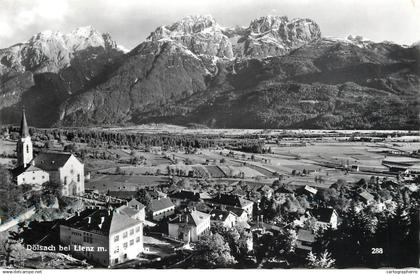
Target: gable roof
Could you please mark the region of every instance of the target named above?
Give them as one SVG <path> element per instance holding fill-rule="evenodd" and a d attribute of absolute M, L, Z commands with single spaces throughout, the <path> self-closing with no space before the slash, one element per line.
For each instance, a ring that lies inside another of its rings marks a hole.
<path fill-rule="evenodd" d="M 207 200 L 211 203 L 220 204 L 231 206 L 234 207 L 243 208 L 251 204 L 253 204 L 253 202 L 240 197 L 238 195 L 228 194 L 220 194 L 215 197 L 211 199 Z"/>
<path fill-rule="evenodd" d="M 66 163 L 72 155 L 71 153 L 58 153 L 54 152 L 54 153 L 50 152 L 46 153 L 47 152 L 41 152 L 33 161 L 35 166 L 43 170 L 48 171 L 53 171 L 57 170 L 65 165 Z"/>
<path fill-rule="evenodd" d="M 336 214 L 335 210 L 332 208 L 315 208 L 317 209 L 313 209 L 310 211 L 313 217 L 315 217 L 318 221 L 322 222 L 329 223 L 334 213 L 335 214 Z"/>
<path fill-rule="evenodd" d="M 214 209 L 208 214 L 210 214 L 211 220 L 216 221 L 224 221 L 229 217 L 227 216 L 232 215 L 236 217 L 236 214 L 232 213 L 234 212 L 217 209 Z"/>
<path fill-rule="evenodd" d="M 209 219 L 210 219 L 210 215 L 199 211 L 198 210 L 194 210 L 190 212 L 185 212 L 177 216 L 170 221 L 170 223 L 187 224 L 193 226 L 198 226 L 202 223 Z"/>
<path fill-rule="evenodd" d="M 87 209 L 83 211 L 62 222 L 62 225 L 64 225 L 84 231 L 106 235 L 108 235 L 123 230 L 141 223 L 141 221 L 133 219 L 129 217 L 119 213 L 115 211 L 109 211 L 105 209 Z"/>
<path fill-rule="evenodd" d="M 32 165 L 29 165 L 25 167 L 21 166 L 14 169 L 12 171 L 13 176 L 16 177 L 25 172 L 40 171 L 42 171 L 43 170 L 37 167 Z"/>
<path fill-rule="evenodd" d="M 139 210 L 137 210 L 128 206 L 124 205 L 122 205 L 116 209 L 116 213 L 117 212 L 120 214 L 130 217 L 130 218 L 134 216 L 139 213 Z"/>
<path fill-rule="evenodd" d="M 362 191 L 364 192 L 359 193 L 359 196 L 363 198 L 367 201 L 373 200 L 374 198 L 374 196 L 368 192 L 366 191 Z"/>
<path fill-rule="evenodd" d="M 160 198 L 162 199 L 157 199 L 151 200 L 150 204 L 149 205 L 149 210 L 153 212 L 159 211 L 167 208 L 174 207 L 174 205 L 170 199 L 168 198 Z"/>
<path fill-rule="evenodd" d="M 318 190 L 317 189 L 307 185 L 306 184 L 303 188 L 303 190 L 304 190 L 312 194 L 316 194 Z"/>
<path fill-rule="evenodd" d="M 123 215 L 116 212 L 114 212 L 110 226 L 109 233 L 111 234 L 116 233 L 123 230 L 141 223 L 141 221 L 136 220 Z"/>
<path fill-rule="evenodd" d="M 177 190 L 179 191 L 175 191 L 169 195 L 170 198 L 183 200 L 196 201 L 200 200 L 200 196 L 198 192 L 193 191 L 181 190 Z"/>
<path fill-rule="evenodd" d="M 298 232 L 297 239 L 301 241 L 310 242 L 312 243 L 315 242 L 315 236 L 312 232 L 308 230 L 300 229 Z"/>
<path fill-rule="evenodd" d="M 127 203 L 127 206 L 133 208 L 137 210 L 141 210 L 141 209 L 145 208 L 145 206 L 137 200 L 133 198 Z"/>
<path fill-rule="evenodd" d="M 240 208 L 230 208 L 229 211 L 230 211 L 235 214 L 235 215 L 239 217 L 242 216 L 245 212 L 245 210 Z"/>
<path fill-rule="evenodd" d="M 272 192 L 273 190 L 272 188 L 267 185 L 264 185 L 260 187 L 256 190 L 260 191 L 267 192 Z"/>

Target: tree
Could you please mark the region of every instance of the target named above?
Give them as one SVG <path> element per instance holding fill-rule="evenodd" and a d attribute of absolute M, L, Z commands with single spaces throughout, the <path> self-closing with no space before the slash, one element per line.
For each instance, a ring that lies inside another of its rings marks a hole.
<path fill-rule="evenodd" d="M 334 266 L 335 260 L 336 259 L 331 258 L 331 254 L 326 250 L 319 255 L 321 256 L 316 256 L 312 251 L 308 254 L 307 259 L 308 262 L 307 265 L 310 268 L 331 268 Z"/>
<path fill-rule="evenodd" d="M 235 258 L 231 254 L 231 250 L 228 244 L 220 234 L 216 233 L 215 234 L 207 235 L 203 236 L 196 244 L 197 255 L 192 258 L 194 267 L 207 268 L 224 268 L 233 266 L 236 262 Z"/>
<path fill-rule="evenodd" d="M 57 197 L 61 197 L 62 195 L 63 184 L 59 181 L 49 181 L 47 182 L 46 182 L 42 185 L 45 192 L 48 193 L 52 194 Z"/>
<path fill-rule="evenodd" d="M 152 198 L 148 191 L 144 189 L 140 189 L 137 194 L 138 194 L 138 198 L 137 198 L 139 202 L 146 206 L 146 207 L 150 205 Z"/>

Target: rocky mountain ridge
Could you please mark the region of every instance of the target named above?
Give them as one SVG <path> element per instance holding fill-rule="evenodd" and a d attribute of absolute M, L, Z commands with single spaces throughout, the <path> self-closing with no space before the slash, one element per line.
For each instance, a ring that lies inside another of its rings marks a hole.
<path fill-rule="evenodd" d="M 122 53 L 111 39 L 98 39 L 97 46 L 88 46 L 82 50 L 74 49 L 71 65 L 57 72 L 59 80 L 70 71 L 81 76 L 56 82 L 50 80 L 47 85 L 57 95 L 48 121 L 34 109 L 34 113 L 48 126 L 122 125 L 155 122 L 162 122 L 178 124 L 198 123 L 213 127 L 270 128 L 361 128 L 365 129 L 396 128 L 418 128 L 419 98 L 420 85 L 419 50 L 417 46 L 407 47 L 387 42 L 377 43 L 358 37 L 339 39 L 322 37 L 318 24 L 309 19 L 290 19 L 279 16 L 267 16 L 252 20 L 248 27 L 221 27 L 211 16 L 188 16 L 175 23 L 159 27 L 143 42 L 126 54 Z M 41 80 L 34 86 L 29 80 L 21 93 L 36 96 L 45 90 L 45 81 Z M 9 121 L 14 119 L 4 115 L 9 109 L 0 107 L 0 120 Z M 60 55 L 56 59 L 58 64 L 65 64 L 67 59 Z M 43 60 L 40 70 L 47 68 L 50 62 Z M 81 59 L 76 56 L 87 50 L 89 54 Z M 22 102 L 18 101 L 9 108 L 18 109 Z M 63 83 L 72 85 L 79 80 L 79 84 L 70 89 Z M 34 74 L 45 77 L 45 73 Z M 23 75 L 29 71 L 18 72 Z"/>

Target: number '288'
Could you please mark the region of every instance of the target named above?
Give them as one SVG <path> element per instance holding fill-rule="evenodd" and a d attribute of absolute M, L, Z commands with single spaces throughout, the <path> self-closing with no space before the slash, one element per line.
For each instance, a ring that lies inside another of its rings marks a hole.
<path fill-rule="evenodd" d="M 371 248 L 371 254 L 383 254 L 383 248 Z"/>

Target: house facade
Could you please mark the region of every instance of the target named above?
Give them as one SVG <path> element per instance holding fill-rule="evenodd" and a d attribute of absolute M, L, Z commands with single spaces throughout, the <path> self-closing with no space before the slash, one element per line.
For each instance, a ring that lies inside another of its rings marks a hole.
<path fill-rule="evenodd" d="M 60 226 L 60 245 L 70 247 L 70 253 L 76 257 L 80 257 L 104 266 L 112 266 L 128 260 L 136 258 L 143 250 L 143 222 L 130 218 L 117 212 L 104 209 L 87 209 L 66 220 Z"/>
<path fill-rule="evenodd" d="M 168 223 L 168 232 L 169 236 L 186 242 L 194 242 L 199 241 L 200 237 L 210 232 L 210 215 L 196 210 L 189 212 L 185 212 L 179 215 L 172 219 Z"/>
<path fill-rule="evenodd" d="M 165 218 L 173 215 L 175 211 L 175 206 L 169 198 L 163 198 L 159 199 L 156 199 L 151 201 L 147 209 L 148 215 L 153 221 L 159 221 Z"/>

